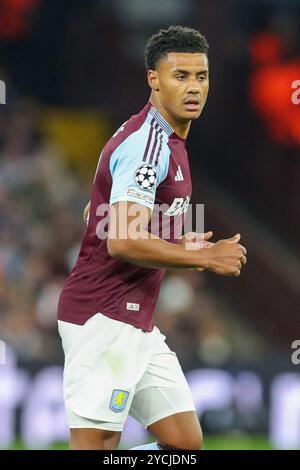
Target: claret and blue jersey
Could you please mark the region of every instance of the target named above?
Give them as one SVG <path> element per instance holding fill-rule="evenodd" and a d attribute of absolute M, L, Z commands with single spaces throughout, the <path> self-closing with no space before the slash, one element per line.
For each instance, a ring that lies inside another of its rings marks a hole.
<path fill-rule="evenodd" d="M 176 135 L 168 123 L 149 102 L 139 114 L 133 116 L 124 124 L 118 130 L 106 144 L 99 159 L 92 190 L 89 222 L 81 246 L 80 252 L 76 263 L 65 283 L 60 298 L 57 319 L 83 325 L 90 317 L 99 312 L 111 318 L 128 323 L 148 331 L 153 329 L 152 318 L 159 293 L 161 283 L 165 270 L 138 266 L 114 259 L 108 253 L 106 239 L 100 239 L 96 230 L 104 216 L 99 209 L 102 205 L 126 201 L 134 202 L 146 206 L 152 210 L 162 207 L 164 216 L 171 219 L 171 229 L 166 239 L 170 242 L 176 242 L 180 235 L 176 229 L 176 220 L 181 220 L 187 210 L 192 190 L 188 158 L 185 146 L 185 140 Z M 161 225 L 158 233 L 162 233 Z"/>

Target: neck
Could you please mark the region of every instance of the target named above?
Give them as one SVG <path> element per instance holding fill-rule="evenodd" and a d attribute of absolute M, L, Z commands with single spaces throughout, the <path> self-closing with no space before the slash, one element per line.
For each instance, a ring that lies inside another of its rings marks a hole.
<path fill-rule="evenodd" d="M 161 115 L 171 126 L 174 130 L 175 133 L 180 137 L 184 139 L 186 139 L 188 135 L 190 128 L 191 124 L 191 120 L 187 121 L 178 121 L 175 116 L 169 113 L 163 106 L 160 101 L 158 95 L 153 92 L 152 92 L 149 100 L 152 105 L 156 108 Z"/>

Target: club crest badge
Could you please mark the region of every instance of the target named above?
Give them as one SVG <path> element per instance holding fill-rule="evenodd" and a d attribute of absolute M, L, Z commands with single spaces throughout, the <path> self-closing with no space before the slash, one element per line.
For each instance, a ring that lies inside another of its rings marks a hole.
<path fill-rule="evenodd" d="M 129 392 L 121 390 L 113 390 L 113 391 L 109 408 L 116 413 L 121 412 L 125 409 L 128 400 L 129 394 Z"/>

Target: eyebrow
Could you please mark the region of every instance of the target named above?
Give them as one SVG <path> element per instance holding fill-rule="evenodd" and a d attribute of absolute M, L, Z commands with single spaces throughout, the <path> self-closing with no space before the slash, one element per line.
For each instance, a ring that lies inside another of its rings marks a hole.
<path fill-rule="evenodd" d="M 192 73 L 185 70 L 181 69 L 176 69 L 172 72 L 175 74 L 176 73 L 180 73 L 190 75 L 188 74 Z M 202 70 L 196 73 L 197 74 L 208 74 L 208 69 L 203 69 L 205 70 Z"/>

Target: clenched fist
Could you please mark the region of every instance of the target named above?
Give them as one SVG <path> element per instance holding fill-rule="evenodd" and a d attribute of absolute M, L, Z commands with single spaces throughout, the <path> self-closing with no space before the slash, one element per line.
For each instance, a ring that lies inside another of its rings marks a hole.
<path fill-rule="evenodd" d="M 220 275 L 229 276 L 239 276 L 241 269 L 247 262 L 246 256 L 247 252 L 244 246 L 239 243 L 241 237 L 240 234 L 236 234 L 236 235 L 228 239 L 224 239 L 217 242 L 207 250 L 207 265 L 206 269 Z"/>

